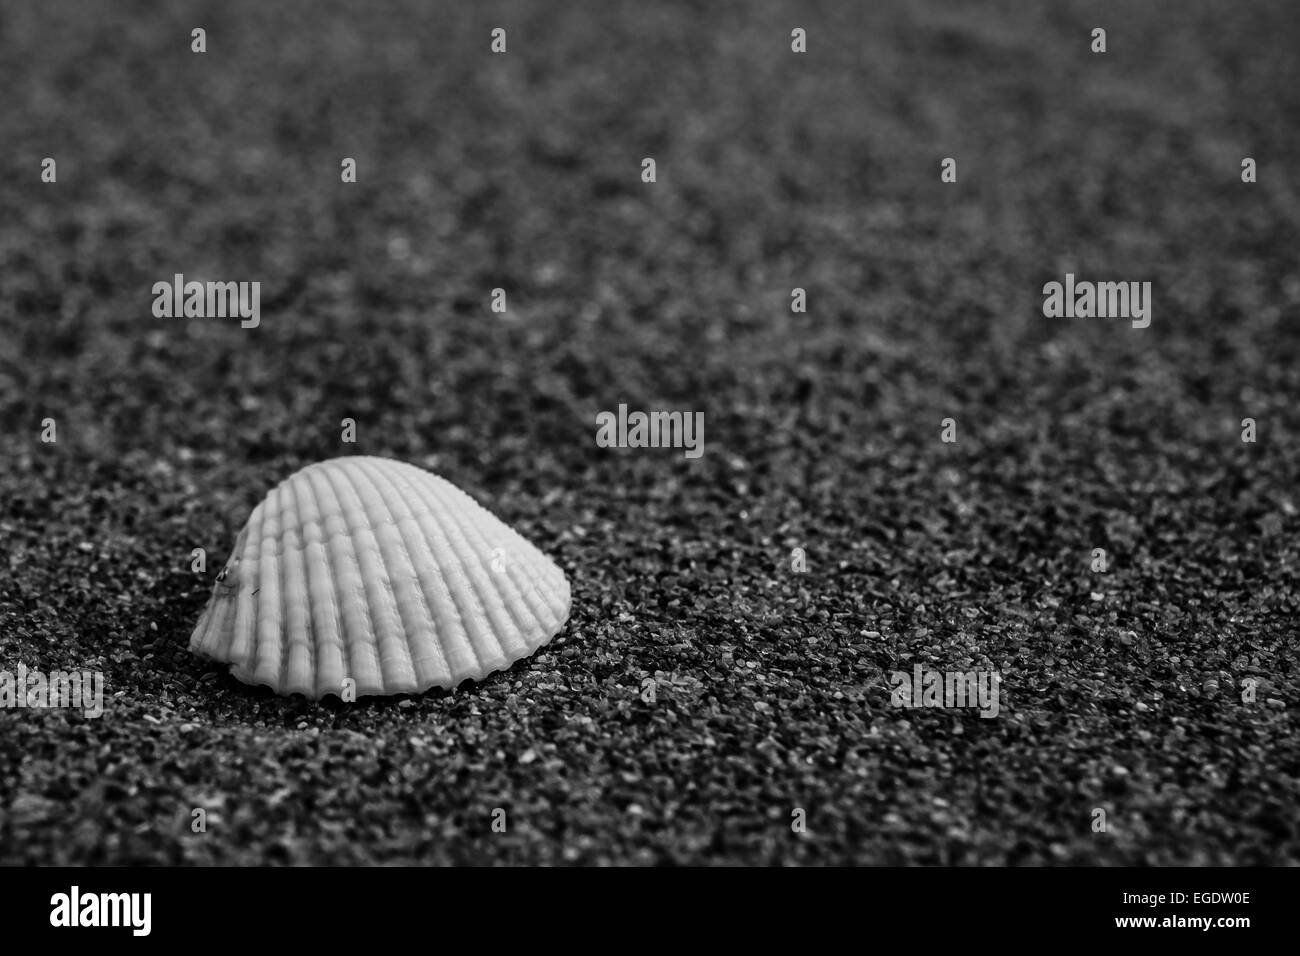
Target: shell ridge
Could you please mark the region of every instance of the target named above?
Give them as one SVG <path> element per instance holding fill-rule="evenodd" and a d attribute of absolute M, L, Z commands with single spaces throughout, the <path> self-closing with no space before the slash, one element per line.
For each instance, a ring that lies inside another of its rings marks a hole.
<path fill-rule="evenodd" d="M 223 570 L 229 578 L 233 572 L 231 583 L 233 591 L 218 599 L 217 595 L 222 582 L 214 582 L 209 606 L 213 611 L 208 622 L 208 631 L 203 638 L 203 653 L 213 656 L 215 648 L 211 645 L 219 645 L 223 638 L 233 630 L 238 603 L 239 566 L 242 562 L 248 539 L 248 529 L 246 525 L 239 533 Z"/>
<path fill-rule="evenodd" d="M 424 540 L 433 557 L 438 582 L 447 599 L 448 608 L 454 616 L 453 626 L 446 636 L 462 654 L 466 651 L 474 666 L 456 668 L 452 678 L 456 682 L 469 678 L 478 679 L 485 671 L 485 663 L 473 634 L 478 623 L 462 598 L 463 588 L 445 572 L 457 566 L 457 557 L 440 512 L 429 501 L 422 486 L 427 484 L 429 473 L 404 468 L 394 469 L 390 479 L 408 497 L 421 506 L 419 510 L 412 509 Z"/>
<path fill-rule="evenodd" d="M 191 650 L 203 654 L 208 654 L 208 640 L 219 639 L 219 633 L 217 619 L 219 612 L 214 586 L 214 591 L 207 604 L 192 636 L 189 645 Z"/>
<path fill-rule="evenodd" d="M 453 680 L 459 681 L 484 672 L 484 662 L 473 637 L 474 621 L 462 603 L 460 593 L 462 588 L 453 586 L 456 582 L 448 579 L 445 569 L 457 565 L 454 549 L 450 547 L 440 513 L 429 500 L 420 485 L 424 482 L 415 480 L 425 475 L 416 468 L 414 476 L 405 470 L 394 469 L 394 481 L 399 480 L 404 491 L 424 506 L 420 514 L 416 515 L 417 522 L 433 556 L 438 575 L 450 601 L 450 608 L 455 614 L 455 626 L 447 636 L 468 651 L 474 662 L 472 671 L 453 673 Z"/>
<path fill-rule="evenodd" d="M 329 544 L 336 538 L 346 536 L 350 533 L 349 529 L 335 531 L 330 533 L 323 538 L 324 543 Z M 397 519 L 387 519 L 379 521 L 372 522 L 371 527 L 376 529 L 388 527 L 397 524 Z M 283 539 L 285 535 L 282 531 L 276 538 L 277 542 Z M 278 546 L 276 550 L 277 555 L 281 553 L 281 549 Z"/>
<path fill-rule="evenodd" d="M 518 568 L 523 572 L 525 586 L 521 587 L 518 578 L 512 578 L 526 600 L 529 596 L 541 598 L 541 604 L 549 613 L 548 618 L 534 612 L 539 622 L 547 622 L 556 617 L 557 613 L 544 596 L 548 586 L 557 587 L 567 584 L 562 571 L 548 555 L 518 532 L 514 527 L 503 522 L 477 502 L 473 502 L 479 514 L 500 522 L 508 534 L 516 552 L 521 553 L 531 560 L 506 562 L 508 571 Z"/>
<path fill-rule="evenodd" d="M 414 511 L 381 467 L 376 466 L 374 459 L 367 458 L 361 467 L 385 501 L 390 513 L 395 515 L 394 502 L 405 510 L 405 514 L 395 522 L 402 558 L 413 571 L 417 568 L 416 553 L 423 546 L 422 560 L 427 557 L 429 563 L 436 565 L 431 551 L 422 534 L 410 539 L 404 527 L 408 522 L 413 523 L 419 532 L 420 526 Z M 418 598 L 422 619 L 419 623 L 429 634 L 432 654 L 417 653 L 417 647 L 412 643 L 420 637 L 419 628 L 407 629 L 408 649 L 420 683 L 425 683 L 419 676 L 417 661 L 430 660 L 435 663 L 435 676 L 433 682 L 420 688 L 422 692 L 437 683 L 437 674 L 446 674 L 449 679 L 453 672 L 439 639 L 440 628 L 421 575 L 415 572 L 412 591 Z"/>
<path fill-rule="evenodd" d="M 407 636 L 382 545 L 371 527 L 372 502 L 355 481 L 352 466 L 345 464 L 336 469 L 340 480 L 355 497 L 359 510 L 346 512 L 348 525 L 353 531 L 353 537 L 361 536 L 363 547 L 357 550 L 359 564 L 363 556 L 362 578 L 375 636 L 379 662 L 381 685 L 386 693 L 409 691 L 417 683 Z M 379 505 L 388 511 L 381 498 Z"/>
<path fill-rule="evenodd" d="M 491 557 L 499 538 L 489 539 L 481 523 L 474 521 L 476 510 L 484 510 L 470 496 L 443 479 L 443 490 L 450 489 L 463 499 L 468 506 L 464 508 L 449 508 L 448 516 L 459 532 L 461 537 L 478 559 L 472 564 L 462 563 L 467 576 L 475 586 L 475 591 L 486 614 L 492 619 L 494 611 L 499 618 L 503 611 L 526 654 L 528 649 L 527 622 L 516 614 L 511 602 L 500 586 L 497 574 L 484 572 L 483 559 Z M 493 636 L 506 659 L 512 662 L 522 656 L 513 648 L 507 647 L 503 636 L 498 636 L 494 628 Z M 485 580 L 490 587 L 486 589 L 478 585 Z M 495 597 L 495 604 L 490 604 L 486 597 Z M 498 526 L 505 527 L 504 523 L 494 518 Z M 483 593 L 490 589 L 490 595 Z"/>
<path fill-rule="evenodd" d="M 254 652 L 251 661 L 254 680 L 261 682 L 269 678 L 273 686 L 281 684 L 283 675 L 279 669 L 286 622 L 282 616 L 283 564 L 274 554 L 266 555 L 267 546 L 273 546 L 285 521 L 285 483 L 281 482 L 267 499 L 272 503 L 263 519 L 263 533 L 258 542 L 260 557 L 257 589 L 254 594 L 257 611 Z"/>
<path fill-rule="evenodd" d="M 433 653 L 422 657 L 436 660 L 449 680 L 454 680 L 459 670 L 443 645 L 443 637 L 454 640 L 457 632 L 465 632 L 465 625 L 460 613 L 460 608 L 442 576 L 442 570 L 430 539 L 428 524 L 430 517 L 421 498 L 412 496 L 411 489 L 400 486 L 383 466 L 385 459 L 370 459 L 374 481 L 406 509 L 406 518 L 398 524 L 399 529 L 407 522 L 413 526 L 413 534 L 408 536 L 406 530 L 400 532 L 414 563 L 416 553 L 424 567 L 434 567 L 434 575 L 416 575 L 416 588 L 429 621 L 430 634 Z M 462 639 L 461 643 L 473 654 L 473 646 Z M 445 600 L 440 600 L 439 587 L 447 594 Z M 474 656 L 474 667 L 478 667 L 478 659 Z"/>
<path fill-rule="evenodd" d="M 208 631 L 212 630 L 213 624 L 212 619 L 215 615 L 216 605 L 216 586 L 214 582 L 209 598 L 191 635 L 188 645 L 191 651 L 201 652 L 207 639 Z"/>
<path fill-rule="evenodd" d="M 525 603 L 533 617 L 534 628 L 521 628 L 529 654 L 546 643 L 558 633 L 568 615 L 570 598 L 568 581 L 563 572 L 549 556 L 507 524 L 460 489 L 443 479 L 438 479 L 448 488 L 465 499 L 472 506 L 471 515 L 478 520 L 473 522 L 476 531 L 486 540 L 485 527 L 501 528 L 507 541 L 496 539 L 496 543 L 512 545 L 512 559 L 505 562 L 505 569 L 516 595 Z M 557 609 L 546 597 L 548 590 L 564 591 L 563 611 Z M 527 636 L 539 629 L 543 632 L 539 638 L 531 639 Z"/>
<path fill-rule="evenodd" d="M 415 628 L 407 627 L 407 652 L 411 658 L 411 666 L 415 669 L 417 682 L 424 683 L 420 676 L 420 668 L 417 662 L 431 659 L 450 677 L 451 671 L 438 640 L 438 622 L 418 574 L 411 574 L 416 583 L 409 590 L 420 602 L 420 619 Z M 406 501 L 371 457 L 356 462 L 377 491 L 394 519 L 396 531 L 396 543 L 402 552 L 400 557 L 412 571 L 416 570 L 416 550 L 403 527 L 408 522 L 415 522 L 415 515 Z M 420 653 L 413 641 L 419 640 L 421 628 L 429 632 L 435 654 Z M 402 516 L 394 508 L 394 503 L 407 512 Z M 420 542 L 428 553 L 428 546 L 420 537 Z M 419 688 L 422 693 L 434 684 Z"/>
<path fill-rule="evenodd" d="M 536 620 L 546 628 L 554 628 L 555 634 L 567 616 L 567 608 L 562 612 L 547 599 L 548 591 L 561 589 L 565 592 L 567 606 L 568 583 L 563 571 L 552 559 L 512 528 L 509 528 L 512 538 L 523 553 L 533 559 L 507 563 L 507 570 L 511 572 L 516 587 L 527 602 Z M 513 573 L 517 565 L 524 579 L 522 583 Z M 539 606 L 544 613 L 538 613 Z"/>
<path fill-rule="evenodd" d="M 429 605 L 431 611 L 440 608 L 446 620 L 444 625 L 435 618 L 435 639 L 438 651 L 447 666 L 449 677 L 453 684 L 481 671 L 483 664 L 471 639 L 464 609 L 441 570 L 454 559 L 446 553 L 441 523 L 419 493 L 415 481 L 403 470 L 381 468 L 385 464 L 394 464 L 381 459 L 376 462 L 377 470 L 382 471 L 386 484 L 397 497 L 410 502 L 408 509 L 418 532 L 417 542 L 435 570 L 421 582 L 423 590 L 431 594 Z M 457 650 L 461 664 L 456 664 L 450 653 Z M 466 653 L 473 662 L 472 666 L 464 666 Z"/>
<path fill-rule="evenodd" d="M 341 692 L 341 686 L 336 689 L 327 682 L 323 660 L 335 646 L 335 641 L 327 641 L 327 635 L 334 634 L 337 642 L 338 614 L 332 586 L 319 587 L 322 570 L 326 573 L 328 585 L 328 561 L 323 569 L 315 568 L 309 531 L 312 527 L 319 526 L 321 510 L 312 481 L 305 479 L 294 482 L 295 504 L 299 519 L 299 532 L 303 590 L 302 597 L 307 609 L 308 660 L 313 698 L 318 699 L 331 692 Z M 323 609 L 318 599 L 322 594 L 326 599 L 326 605 Z"/>
<path fill-rule="evenodd" d="M 454 554 L 449 554 L 440 520 L 421 495 L 416 480 L 426 473 L 394 468 L 386 477 L 399 494 L 419 504 L 419 509 L 412 507 L 412 515 L 420 532 L 423 545 L 428 551 L 435 570 L 434 574 L 429 576 L 429 584 L 437 589 L 436 596 L 445 598 L 438 603 L 450 618 L 444 637 L 447 644 L 440 649 L 446 656 L 453 684 L 482 673 L 483 665 L 471 635 L 472 623 L 468 618 L 457 592 L 443 572 L 443 568 L 454 563 Z M 455 651 L 460 663 L 454 663 L 450 651 Z M 467 657 L 473 660 L 472 666 L 465 666 Z"/>
<path fill-rule="evenodd" d="M 211 658 L 214 652 L 208 647 L 209 643 L 219 641 L 224 628 L 225 620 L 236 601 L 217 598 L 222 580 L 213 581 L 208 600 L 192 634 L 189 643 L 190 650 L 202 656 Z M 243 528 L 238 536 L 226 563 L 226 568 L 230 566 L 231 560 L 241 553 L 246 539 L 247 529 Z"/>
<path fill-rule="evenodd" d="M 480 562 L 485 555 L 491 556 L 495 548 L 510 542 L 497 537 L 489 539 L 486 529 L 492 525 L 482 519 L 485 515 L 499 527 L 511 531 L 508 525 L 494 516 L 465 493 L 444 480 L 445 484 L 460 494 L 473 506 L 451 515 L 466 541 L 473 547 L 476 541 L 480 564 L 473 569 L 488 581 L 500 607 L 508 616 L 522 646 L 525 654 L 535 646 L 529 636 L 539 624 L 546 627 L 537 617 L 526 596 L 519 588 L 511 569 L 519 561 L 506 559 L 504 566 L 507 581 L 513 586 L 511 591 L 503 590 L 500 572 L 484 573 Z M 505 647 L 504 642 L 498 640 L 506 657 L 516 661 L 522 656 Z M 534 619 L 531 623 L 517 607 L 518 601 L 511 598 L 520 599 Z"/>
<path fill-rule="evenodd" d="M 508 665 L 525 657 L 547 639 L 536 641 L 539 623 L 544 631 L 547 627 L 536 619 L 529 628 L 529 622 L 516 611 L 516 598 L 528 606 L 528 601 L 520 592 L 505 592 L 500 586 L 498 574 L 488 574 L 484 569 L 484 560 L 497 544 L 506 544 L 500 535 L 489 537 L 486 529 L 499 529 L 510 534 L 510 527 L 449 481 L 434 474 L 443 497 L 436 503 L 445 507 L 447 518 L 460 534 L 460 538 L 479 559 L 471 564 L 460 563 L 489 620 L 510 619 L 513 635 L 505 628 L 496 627 L 490 634 L 498 645 Z M 485 593 L 490 591 L 497 598 L 494 605 L 490 605 Z M 513 636 L 512 646 L 507 646 L 503 635 Z M 451 498 L 459 507 L 453 506 L 444 499 Z M 537 618 L 531 606 L 528 612 Z M 506 561 L 507 568 L 516 562 Z"/>
<path fill-rule="evenodd" d="M 321 525 L 327 539 L 326 562 L 330 572 L 331 586 L 340 615 L 340 639 L 343 649 L 344 679 L 352 678 L 358 694 L 372 683 L 371 663 L 364 651 L 366 634 L 374 634 L 368 600 L 347 602 L 347 592 L 365 594 L 360 563 L 355 550 L 355 544 L 350 535 L 333 535 L 328 533 L 331 506 L 337 506 L 336 518 L 346 525 L 345 508 L 327 469 L 317 467 L 307 469 L 318 497 L 322 502 Z M 375 670 L 379 671 L 377 651 L 371 648 Z"/>
<path fill-rule="evenodd" d="M 548 638 L 557 632 L 566 615 L 559 614 L 546 598 L 548 583 L 553 589 L 561 587 L 567 592 L 567 580 L 553 560 L 509 525 L 499 519 L 477 502 L 473 502 L 480 526 L 488 519 L 496 522 L 505 529 L 508 539 L 513 555 L 521 560 L 510 560 L 505 563 L 506 572 L 517 594 L 527 605 L 535 623 L 551 632 Z M 547 581 L 548 577 L 556 580 Z"/>
<path fill-rule="evenodd" d="M 237 604 L 235 620 L 232 628 L 228 633 L 224 648 L 225 658 L 231 665 L 231 670 L 238 678 L 243 671 L 252 674 L 248 667 L 255 649 L 255 639 L 258 615 L 257 603 L 251 591 L 258 577 L 260 561 L 259 545 L 266 509 L 264 500 L 255 510 L 253 517 L 257 522 L 253 531 L 246 540 L 237 582 L 236 600 Z"/>
<path fill-rule="evenodd" d="M 221 582 L 214 582 L 206 605 L 190 639 L 189 646 L 191 651 L 205 658 L 213 658 L 225 623 L 224 619 L 218 623 L 218 601 L 217 592 Z M 235 601 L 225 601 L 226 606 L 234 605 Z"/>
<path fill-rule="evenodd" d="M 283 580 L 281 587 L 282 615 L 284 627 L 279 665 L 280 680 L 292 691 L 305 685 L 309 690 L 303 692 L 315 697 L 317 688 L 314 634 L 312 628 L 310 596 L 307 587 L 307 559 L 305 539 L 304 504 L 301 499 L 301 482 L 291 480 L 285 483 L 288 505 L 295 520 L 292 524 L 282 521 L 285 539 L 292 533 L 295 546 L 293 555 L 284 554 L 279 563 Z"/>
<path fill-rule="evenodd" d="M 330 692 L 343 693 L 342 681 L 347 677 L 348 660 L 347 633 L 342 608 L 339 602 L 339 584 L 330 555 L 330 546 L 325 525 L 325 506 L 320 493 L 313 475 L 303 474 L 301 483 L 305 500 L 311 507 L 310 519 L 303 522 L 301 529 L 308 568 L 308 587 L 311 598 L 314 644 L 321 643 L 316 649 L 316 693 L 318 698 Z M 334 659 L 337 654 L 338 675 L 331 675 L 323 671 Z M 320 528 L 319 540 L 310 540 L 309 529 Z M 338 685 L 334 686 L 332 677 L 337 677 Z"/>
<path fill-rule="evenodd" d="M 466 593 L 466 598 L 472 605 L 471 621 L 476 625 L 469 633 L 471 643 L 481 639 L 483 654 L 477 654 L 484 675 L 508 665 L 515 657 L 497 634 L 492 612 L 485 599 L 487 590 L 479 574 L 482 555 L 474 554 L 480 560 L 472 564 L 465 560 L 466 552 L 473 552 L 474 548 L 462 529 L 456 513 L 458 503 L 447 502 L 446 488 L 465 494 L 437 476 L 432 476 L 439 483 L 436 489 L 433 482 L 424 482 L 425 487 L 421 488 L 419 483 L 411 482 L 415 491 L 437 517 L 440 528 L 448 539 L 452 558 L 443 574 L 449 571 L 455 575 L 458 588 Z M 505 660 L 508 664 L 491 666 L 494 660 Z"/>
<path fill-rule="evenodd" d="M 343 640 L 346 653 L 346 678 L 352 678 L 358 696 L 367 692 L 372 685 L 385 686 L 377 641 L 370 641 L 375 637 L 376 627 L 355 534 L 349 516 L 351 509 L 335 482 L 330 461 L 314 467 L 313 478 L 320 480 L 330 493 L 325 503 L 328 510 L 335 510 L 334 514 L 322 514 L 322 528 L 329 542 L 329 562 L 333 575 L 335 594 L 344 618 Z M 329 533 L 330 517 L 344 526 L 344 533 Z M 349 592 L 359 600 L 349 600 Z"/>

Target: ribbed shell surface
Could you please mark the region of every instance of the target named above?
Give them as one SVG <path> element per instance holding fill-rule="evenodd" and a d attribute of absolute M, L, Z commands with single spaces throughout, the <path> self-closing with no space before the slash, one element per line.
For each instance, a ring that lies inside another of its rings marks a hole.
<path fill-rule="evenodd" d="M 346 677 L 354 680 L 356 696 L 413 693 L 482 678 L 532 653 L 561 630 L 570 610 L 570 586 L 562 570 L 536 548 L 451 483 L 416 466 L 388 459 L 356 456 L 334 459 L 308 466 L 282 482 L 252 512 L 191 638 L 190 649 L 200 656 L 229 664 L 239 681 L 315 698 L 342 693 Z"/>

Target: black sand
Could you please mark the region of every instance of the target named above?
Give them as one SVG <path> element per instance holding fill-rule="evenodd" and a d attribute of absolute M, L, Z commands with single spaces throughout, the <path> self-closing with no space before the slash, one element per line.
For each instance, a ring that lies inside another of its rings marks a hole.
<path fill-rule="evenodd" d="M 0 11 L 0 556 L 0 668 L 102 670 L 108 695 L 99 720 L 60 710 L 0 710 L 0 861 L 48 863 L 1297 863 L 1297 458 L 1300 27 L 1288 4 L 937 3 L 864 4 L 490 4 L 344 3 L 238 4 L 28 4 Z M 451 694 L 323 706 L 251 689 L 189 655 L 184 645 L 241 522 L 265 490 L 304 463 L 351 452 L 399 457 L 443 473 L 558 559 L 573 581 L 576 607 L 563 635 L 529 661 Z M 915 666 L 1003 672 L 1000 716 L 890 707 L 888 673 Z M 597 449 L 594 417 L 619 405 L 705 412 L 705 455 Z M 1153 324 L 1043 318 L 1040 289 L 1064 275 L 1154 282 Z M 153 318 L 151 287 L 174 275 L 262 282 L 262 322 Z M 1091 27 L 1109 29 L 1107 55 L 1088 52 Z M 508 54 L 487 53 L 494 26 L 508 28 Z M 958 158 L 958 184 L 938 182 L 943 156 Z M 809 53 L 789 52 L 792 27 L 808 29 Z M 1240 182 L 1241 157 L 1258 159 L 1259 182 Z M 189 52 L 192 27 L 208 29 L 208 53 Z M 342 157 L 358 159 L 359 182 L 340 183 Z M 58 184 L 38 181 L 44 156 L 58 160 Z M 208 573 L 190 572 L 192 548 L 209 549 Z M 505 317 L 487 309 L 496 286 L 510 296 Z M 342 418 L 357 420 L 358 443 L 339 443 Z M 807 289 L 809 312 L 790 312 L 793 287 Z M 1258 443 L 1240 441 L 1242 418 L 1257 419 Z M 790 571 L 792 548 L 807 549 L 808 573 Z M 1091 573 L 1092 549 L 1108 551 L 1110 571 Z M 639 182 L 645 156 L 657 159 L 657 183 Z M 958 443 L 939 441 L 945 417 L 957 420 Z M 45 417 L 57 420 L 57 444 L 39 441 Z M 192 809 L 207 810 L 207 833 L 191 832 Z M 806 810 L 808 833 L 791 832 L 792 809 Z"/>

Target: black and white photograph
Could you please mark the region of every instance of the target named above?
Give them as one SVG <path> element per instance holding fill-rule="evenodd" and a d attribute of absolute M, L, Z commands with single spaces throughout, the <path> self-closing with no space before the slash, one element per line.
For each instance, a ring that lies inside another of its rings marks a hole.
<path fill-rule="evenodd" d="M 112 900 L 113 874 L 165 884 L 208 869 L 224 895 L 268 868 L 378 872 L 378 868 L 845 868 L 882 890 L 912 871 L 1005 872 L 1111 871 L 1125 890 L 1090 897 L 1087 917 L 1117 940 L 1163 926 L 1230 946 L 1259 940 L 1247 873 L 1300 866 L 1297 611 L 1300 605 L 1300 8 L 1284 2 L 622 0 L 15 2 L 0 7 L 0 877 L 57 877 L 23 921 L 128 939 L 150 934 L 143 893 Z"/>

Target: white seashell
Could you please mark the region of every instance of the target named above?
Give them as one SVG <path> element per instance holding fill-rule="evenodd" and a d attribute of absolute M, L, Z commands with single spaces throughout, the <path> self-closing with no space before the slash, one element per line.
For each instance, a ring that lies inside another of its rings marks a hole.
<path fill-rule="evenodd" d="M 332 693 L 343 697 L 344 679 L 352 679 L 356 696 L 416 693 L 483 677 L 531 654 L 558 633 L 570 613 L 570 585 L 562 570 L 531 544 L 449 482 L 415 466 L 393 460 L 358 456 L 333 459 L 303 468 L 273 489 L 248 519 L 191 638 L 190 650 L 202 657 L 227 663 L 238 680 L 316 699 Z"/>

